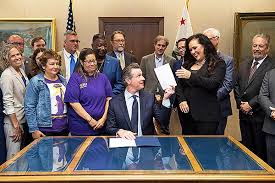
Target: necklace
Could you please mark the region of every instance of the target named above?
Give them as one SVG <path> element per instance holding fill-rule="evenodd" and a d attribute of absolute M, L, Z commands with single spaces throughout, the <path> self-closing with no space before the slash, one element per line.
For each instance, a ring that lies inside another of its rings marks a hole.
<path fill-rule="evenodd" d="M 199 66 L 200 66 L 204 65 L 205 61 L 205 60 L 201 61 L 196 61 L 195 64 Z"/>

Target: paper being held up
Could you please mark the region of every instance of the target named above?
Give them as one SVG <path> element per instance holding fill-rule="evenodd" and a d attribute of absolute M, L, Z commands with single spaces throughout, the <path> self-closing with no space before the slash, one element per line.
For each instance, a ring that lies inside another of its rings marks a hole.
<path fill-rule="evenodd" d="M 175 87 L 177 85 L 173 73 L 169 64 L 168 63 L 166 64 L 161 66 L 154 69 L 155 72 L 159 82 L 163 90 L 164 90 L 170 86 L 174 86 Z"/>

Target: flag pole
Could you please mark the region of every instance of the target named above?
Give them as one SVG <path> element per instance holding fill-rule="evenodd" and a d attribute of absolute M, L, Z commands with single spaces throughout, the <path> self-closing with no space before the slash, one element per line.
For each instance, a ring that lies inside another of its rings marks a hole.
<path fill-rule="evenodd" d="M 186 0 L 186 6 L 188 10 L 189 7 L 189 0 Z"/>
<path fill-rule="evenodd" d="M 75 18 L 75 14 L 74 13 L 73 26 L 73 31 L 76 32 Z M 72 0 L 72 12 L 74 12 L 74 0 Z"/>

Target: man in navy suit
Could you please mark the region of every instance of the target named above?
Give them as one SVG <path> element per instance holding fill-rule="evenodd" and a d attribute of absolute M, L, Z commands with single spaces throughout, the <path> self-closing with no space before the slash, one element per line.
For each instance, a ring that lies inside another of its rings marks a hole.
<path fill-rule="evenodd" d="M 111 84 L 113 93 L 113 95 L 116 95 L 120 93 L 124 90 L 124 88 L 122 80 L 122 71 L 119 62 L 119 60 L 106 54 L 107 52 L 107 44 L 105 38 L 105 36 L 101 34 L 95 34 L 93 37 L 93 41 L 91 45 L 94 51 L 95 49 L 98 66 L 98 68 L 100 72 L 105 74 L 109 80 Z"/>
<path fill-rule="evenodd" d="M 227 121 L 227 117 L 231 115 L 232 115 L 232 111 L 229 92 L 230 93 L 232 91 L 233 87 L 233 58 L 220 52 L 218 48 L 219 41 L 220 37 L 220 33 L 217 29 L 213 28 L 208 28 L 210 29 L 207 29 L 203 32 L 210 40 L 216 49 L 219 56 L 225 62 L 226 66 L 226 71 L 224 79 L 222 85 L 219 89 L 217 93 L 217 97 L 219 102 L 221 113 L 220 119 L 219 121 L 219 125 L 216 133 L 219 135 L 223 135 L 226 127 Z"/>
<path fill-rule="evenodd" d="M 129 64 L 133 63 L 137 63 L 137 59 L 131 54 L 125 51 L 125 41 L 126 43 L 125 37 L 125 33 L 121 31 L 114 31 L 111 36 L 111 44 L 113 48 L 113 51 L 108 53 L 107 54 L 111 56 L 119 59 L 122 70 L 123 69 L 129 65 Z"/>
<path fill-rule="evenodd" d="M 155 130 L 153 122 L 153 117 L 161 123 L 166 120 L 168 120 L 164 118 L 170 117 L 166 114 L 171 110 L 167 107 L 170 106 L 170 102 L 166 103 L 174 92 L 174 88 L 166 88 L 164 95 L 162 105 L 156 104 L 154 94 L 144 91 L 143 92 L 145 78 L 143 77 L 141 69 L 137 63 L 133 63 L 126 67 L 123 71 L 123 80 L 126 87 L 124 92 L 112 98 L 109 108 L 108 113 L 108 118 L 106 124 L 106 132 L 111 135 L 116 135 L 123 138 L 130 139 L 135 139 L 136 135 L 140 136 L 145 135 L 155 135 Z M 132 120 L 133 112 L 133 107 L 135 99 L 137 102 L 138 109 L 136 122 L 134 125 Z"/>

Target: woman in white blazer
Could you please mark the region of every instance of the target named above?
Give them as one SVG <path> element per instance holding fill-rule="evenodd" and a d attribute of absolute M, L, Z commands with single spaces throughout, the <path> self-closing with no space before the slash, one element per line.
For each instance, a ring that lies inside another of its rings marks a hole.
<path fill-rule="evenodd" d="M 24 136 L 29 132 L 25 131 L 27 127 L 24 111 L 24 101 L 25 89 L 28 82 L 28 79 L 22 67 L 23 62 L 24 62 L 22 54 L 16 46 L 12 45 L 4 45 L 2 48 L 1 68 L 3 72 L 0 79 L 0 86 L 3 93 L 3 99 L 4 111 L 3 111 L 5 115 L 4 120 L 4 131 L 6 139 L 7 155 L 7 159 L 9 159 L 15 155 L 19 151 L 21 146 L 24 141 Z"/>

